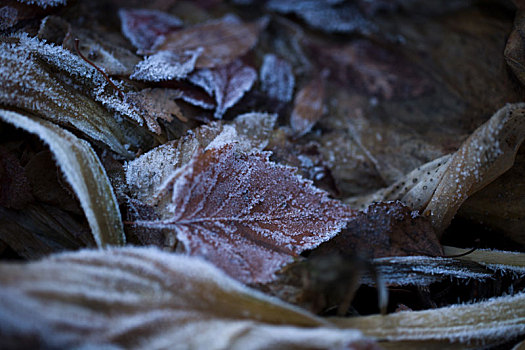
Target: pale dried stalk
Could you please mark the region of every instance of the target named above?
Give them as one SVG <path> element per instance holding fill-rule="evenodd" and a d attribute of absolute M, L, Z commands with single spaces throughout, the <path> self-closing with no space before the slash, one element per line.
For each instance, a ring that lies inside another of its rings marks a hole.
<path fill-rule="evenodd" d="M 467 255 L 457 258 L 457 259 L 476 262 L 485 265 L 496 265 L 501 268 L 515 270 L 521 270 L 525 271 L 525 253 L 491 250 L 484 250 L 477 250 Z M 469 251 L 469 249 L 465 249 L 447 246 L 443 246 L 444 251 L 447 256 L 457 255 L 465 253 Z"/>
<path fill-rule="evenodd" d="M 332 318 L 331 321 L 336 325 L 343 328 L 349 328 L 361 330 L 364 334 L 382 341 L 395 342 L 411 342 L 428 341 L 433 342 L 437 341 L 459 343 L 470 345 L 477 344 L 486 344 L 512 339 L 525 333 L 525 292 L 516 295 L 495 298 L 474 304 L 469 304 L 422 311 L 396 313 L 385 316 L 378 315 L 350 318 Z"/>
<path fill-rule="evenodd" d="M 69 132 L 56 125 L 38 118 L 28 117 L 8 110 L 0 110 L 0 119 L 19 128 L 36 135 L 48 145 L 54 156 L 57 163 L 79 200 L 93 234 L 97 247 L 104 247 L 110 245 L 123 245 L 125 241 L 120 213 L 110 182 L 100 161 L 89 143 L 78 138 Z"/>

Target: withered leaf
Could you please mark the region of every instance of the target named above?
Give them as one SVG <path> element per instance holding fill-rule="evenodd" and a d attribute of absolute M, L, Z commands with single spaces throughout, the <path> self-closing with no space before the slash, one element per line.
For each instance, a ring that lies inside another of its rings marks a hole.
<path fill-rule="evenodd" d="M 221 119 L 226 110 L 233 106 L 242 98 L 245 93 L 250 90 L 257 77 L 256 71 L 251 67 L 243 65 L 242 61 L 236 60 L 230 64 L 213 69 L 202 69 L 192 74 L 189 79 L 192 83 L 201 87 L 209 94 L 214 95 L 217 105 L 214 116 L 219 119 Z"/>
<path fill-rule="evenodd" d="M 297 93 L 294 103 L 294 107 L 290 119 L 290 124 L 296 136 L 301 136 L 309 132 L 316 122 L 321 118 L 323 111 L 325 92 L 324 74 L 322 74 L 312 80 Z"/>
<path fill-rule="evenodd" d="M 356 217 L 349 221 L 345 229 L 338 235 L 315 250 L 311 255 L 323 255 L 337 253 L 348 255 L 359 255 L 370 258 L 376 258 L 396 256 L 417 256 L 421 255 L 432 256 L 443 256 L 443 251 L 431 223 L 428 219 L 411 210 L 400 202 L 386 202 L 373 204 L 364 211 L 358 213 Z"/>
<path fill-rule="evenodd" d="M 513 165 L 516 154 L 525 137 L 525 104 L 519 103 L 507 105 L 495 113 L 491 119 L 474 131 L 455 153 L 441 157 L 416 169 L 392 185 L 373 194 L 361 197 L 349 198 L 347 202 L 356 207 L 365 206 L 375 201 L 394 200 L 400 200 L 411 208 L 430 216 L 433 225 L 439 235 L 443 232 L 465 200 L 470 196 L 490 183 L 506 171 Z"/>
<path fill-rule="evenodd" d="M 290 0 L 286 1 L 276 0 L 271 0 L 267 2 L 266 7 L 270 10 L 285 14 L 289 13 L 293 13 L 303 19 L 307 24 L 316 29 L 331 33 L 351 33 L 355 32 L 360 33 L 367 34 L 376 29 L 374 24 L 365 18 L 356 5 L 340 0 L 325 1 L 311 0 Z"/>
<path fill-rule="evenodd" d="M 149 129 L 157 134 L 161 133 L 160 125 L 158 124 L 157 119 L 162 119 L 168 122 L 173 121 L 173 115 L 183 121 L 188 121 L 182 114 L 181 110 L 174 100 L 180 96 L 180 94 L 177 90 L 157 88 L 149 89 L 150 88 L 136 92 L 132 92 L 125 94 L 125 101 L 138 110 L 145 121 Z"/>
<path fill-rule="evenodd" d="M 67 0 L 18 0 L 16 1 L 30 5 L 36 5 L 45 9 L 45 8 L 49 7 L 53 7 L 66 4 Z"/>
<path fill-rule="evenodd" d="M 21 35 L 0 39 L 0 61 L 2 65 L 0 72 L 0 102 L 6 105 L 22 109 L 44 117 L 55 122 L 78 130 L 93 139 L 107 145 L 114 151 L 126 157 L 130 156 L 129 146 L 138 147 L 147 142 L 148 136 L 140 128 L 132 127 L 128 121 L 115 117 L 115 113 L 111 113 L 101 105 L 119 112 L 139 124 L 143 123 L 142 117 L 119 98 L 114 90 L 104 90 L 108 85 L 102 74 L 75 55 L 61 47 L 49 44 L 23 34 Z"/>
<path fill-rule="evenodd" d="M 146 58 L 137 65 L 133 73 L 130 77 L 132 79 L 156 82 L 165 80 L 169 80 L 185 78 L 188 74 L 194 70 L 196 61 L 202 52 L 202 49 L 199 48 L 186 51 L 180 54 L 164 50 L 156 53 Z"/>
<path fill-rule="evenodd" d="M 292 168 L 280 166 L 270 162 L 268 153 L 252 153 L 247 155 L 237 151 L 234 144 L 217 139 L 204 151 L 200 152 L 185 166 L 173 174 L 170 180 L 165 183 L 164 191 L 159 194 L 159 202 L 165 195 L 171 200 L 162 214 L 162 220 L 136 222 L 140 225 L 173 229 L 189 254 L 202 256 L 239 280 L 249 283 L 270 281 L 279 268 L 292 261 L 294 256 L 307 249 L 311 249 L 334 236 L 344 225 L 345 220 L 354 217 L 355 213 L 336 200 L 329 199 L 325 193 L 313 187 L 311 183 L 295 175 Z"/>
<path fill-rule="evenodd" d="M 166 253 L 152 248 L 115 248 L 105 250 L 77 252 L 55 255 L 38 262 L 0 265 L 0 330 L 3 348 L 19 348 L 22 343 L 29 348 L 138 349 L 253 349 L 258 350 L 274 348 L 311 349 L 337 349 L 374 350 L 379 349 L 372 340 L 351 329 L 337 329 L 324 320 L 310 313 L 244 286 L 210 264 L 197 258 Z"/>
<path fill-rule="evenodd" d="M 153 149 L 134 160 L 127 163 L 125 167 L 127 186 L 132 197 L 148 205 L 154 205 L 156 201 L 155 197 L 159 192 L 165 182 L 169 180 L 173 172 L 190 162 L 194 154 L 200 149 L 204 149 L 216 138 L 220 136 L 233 142 L 238 142 L 238 147 L 247 152 L 254 150 L 263 150 L 267 143 L 276 121 L 277 115 L 262 113 L 250 113 L 237 116 L 231 125 L 224 125 L 220 122 L 213 122 L 190 131 L 178 140 L 166 143 Z"/>
<path fill-rule="evenodd" d="M 98 157 L 89 143 L 54 124 L 36 117 L 30 117 L 6 110 L 0 110 L 0 119 L 26 131 L 35 134 L 47 144 L 55 157 L 58 165 L 63 172 L 65 178 L 70 184 L 80 203 L 90 227 L 97 246 L 101 247 L 124 244 L 125 240 L 120 213 L 113 190 L 102 165 Z"/>
<path fill-rule="evenodd" d="M 420 73 L 414 63 L 410 62 L 399 53 L 382 47 L 367 40 L 357 40 L 347 45 L 341 46 L 320 48 L 316 50 L 320 63 L 330 68 L 333 77 L 345 84 L 351 83 L 358 89 L 364 89 L 368 94 L 384 98 L 384 99 L 417 97 L 429 91 L 431 86 L 430 81 Z"/>
<path fill-rule="evenodd" d="M 295 78 L 292 70 L 292 66 L 285 60 L 278 57 L 272 54 L 266 54 L 264 57 L 260 72 L 261 89 L 272 99 L 283 102 L 288 102 L 292 100 L 295 82 Z"/>
<path fill-rule="evenodd" d="M 119 9 L 119 15 L 121 22 L 121 31 L 140 52 L 151 49 L 157 41 L 161 40 L 166 34 L 180 29 L 183 25 L 182 21 L 178 18 L 167 13 L 155 10 L 145 9 Z"/>
<path fill-rule="evenodd" d="M 160 51 L 164 50 L 171 51 L 179 55 L 202 48 L 202 52 L 195 63 L 196 68 L 211 68 L 228 64 L 232 62 L 237 58 L 246 54 L 249 50 L 255 46 L 258 36 L 263 24 L 258 22 L 250 23 L 244 23 L 227 19 L 228 20 L 215 21 L 180 30 L 166 35 L 164 41 L 154 47 L 155 50 Z"/>

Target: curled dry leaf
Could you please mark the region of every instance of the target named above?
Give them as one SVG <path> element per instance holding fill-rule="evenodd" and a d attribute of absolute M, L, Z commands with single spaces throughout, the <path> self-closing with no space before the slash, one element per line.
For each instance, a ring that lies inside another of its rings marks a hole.
<path fill-rule="evenodd" d="M 478 128 L 461 146 L 457 152 L 435 160 L 420 167 L 389 187 L 367 196 L 347 199 L 349 204 L 359 207 L 375 201 L 388 200 L 400 200 L 411 208 L 430 216 L 433 226 L 439 235 L 447 227 L 459 208 L 466 199 L 505 172 L 513 165 L 517 150 L 525 138 L 525 104 L 509 104 L 501 109 L 487 122 Z"/>
<path fill-rule="evenodd" d="M 142 130 L 133 127 L 129 122 L 116 118 L 114 114 L 105 109 L 100 103 L 127 116 L 142 125 L 141 116 L 115 96 L 115 90 L 109 93 L 104 90 L 108 85 L 104 77 L 95 69 L 67 50 L 24 35 L 0 39 L 0 61 L 2 65 L 0 72 L 0 102 L 6 105 L 22 109 L 41 116 L 52 121 L 78 130 L 93 139 L 107 145 L 114 151 L 126 157 L 130 156 L 129 146 L 138 147 L 149 139 Z"/>
<path fill-rule="evenodd" d="M 218 122 L 214 122 L 191 131 L 180 139 L 157 147 L 125 165 L 127 186 L 132 197 L 148 205 L 153 205 L 156 201 L 155 197 L 159 192 L 164 183 L 170 178 L 174 171 L 187 164 L 191 161 L 194 154 L 200 149 L 204 149 L 218 136 L 223 132 L 238 143 L 238 147 L 242 147 L 247 152 L 255 149 L 262 150 L 267 145 L 270 134 L 274 127 L 277 117 L 276 115 L 261 113 L 248 113 L 237 117 L 229 127 Z"/>
<path fill-rule="evenodd" d="M 95 152 L 87 142 L 78 138 L 69 132 L 49 122 L 35 118 L 27 117 L 11 111 L 1 110 L 0 115 L 1 120 L 38 136 L 50 147 L 61 170 L 78 198 L 91 229 L 96 244 L 100 247 L 111 245 L 122 245 L 125 241 L 119 209 L 111 186 L 102 165 Z"/>
<path fill-rule="evenodd" d="M 214 95 L 217 104 L 214 116 L 218 119 L 221 119 L 224 113 L 241 99 L 245 93 L 250 90 L 257 77 L 257 73 L 252 67 L 246 66 L 238 59 L 230 64 L 213 69 L 206 69 L 200 70 L 191 75 L 189 79 L 192 83 L 201 87 L 209 94 Z"/>
<path fill-rule="evenodd" d="M 416 256 L 420 255 L 433 256 L 442 256 L 443 252 L 434 230 L 428 218 L 421 216 L 398 201 L 396 202 L 385 202 L 372 204 L 364 211 L 359 213 L 350 221 L 342 232 L 331 240 L 323 244 L 311 254 L 314 255 L 323 255 L 339 253 L 345 255 L 359 255 L 369 258 L 377 258 L 393 256 Z"/>
<path fill-rule="evenodd" d="M 272 280 L 276 271 L 304 250 L 311 249 L 334 236 L 355 213 L 337 201 L 328 198 L 325 193 L 313 187 L 311 183 L 295 175 L 293 169 L 269 162 L 269 153 L 252 153 L 247 155 L 236 150 L 235 144 L 225 137 L 217 137 L 204 152 L 198 152 L 188 164 L 174 173 L 164 184 L 162 191 L 157 195 L 158 201 L 165 209 L 160 208 L 162 220 L 135 222 L 141 226 L 173 229 L 189 254 L 202 256 L 236 278 L 246 283 L 265 282 Z"/>
<path fill-rule="evenodd" d="M 157 41 L 161 40 L 167 34 L 182 28 L 183 24 L 180 19 L 167 13 L 155 10 L 145 9 L 120 9 L 118 13 L 121 21 L 121 30 L 124 35 L 140 52 L 150 50 Z"/>
<path fill-rule="evenodd" d="M 195 65 L 196 68 L 211 68 L 225 65 L 231 63 L 237 58 L 247 53 L 250 49 L 254 47 L 257 41 L 259 33 L 264 24 L 259 22 L 247 23 L 225 19 L 226 20 L 215 21 L 180 30 L 166 35 L 165 40 L 154 47 L 155 50 L 160 51 L 164 50 L 173 52 L 179 55 L 202 48 L 202 52 Z"/>
<path fill-rule="evenodd" d="M 23 344 L 31 348 L 106 348 L 151 349 L 186 347 L 208 349 L 258 349 L 281 348 L 324 349 L 342 348 L 349 349 L 377 349 L 373 342 L 355 330 L 330 327 L 327 322 L 311 314 L 243 286 L 208 263 L 195 258 L 165 253 L 153 248 L 123 248 L 101 251 L 83 251 L 53 256 L 38 262 L 26 264 L 0 264 L 0 330 L 3 345 L 12 346 Z"/>
<path fill-rule="evenodd" d="M 295 84 L 295 78 L 292 70 L 292 66 L 285 60 L 278 57 L 272 54 L 266 54 L 264 57 L 260 72 L 261 89 L 266 93 L 268 97 L 274 100 L 285 102 L 291 101 Z"/>
<path fill-rule="evenodd" d="M 332 322 L 340 327 L 360 329 L 365 335 L 374 337 L 380 340 L 387 340 L 392 347 L 399 342 L 405 349 L 411 342 L 424 341 L 432 341 L 441 342 L 441 348 L 448 347 L 453 343 L 479 347 L 491 344 L 497 345 L 507 340 L 511 340 L 525 334 L 525 325 L 523 321 L 525 310 L 522 306 L 525 302 L 525 293 L 520 293 L 513 296 L 507 296 L 499 297 L 473 304 L 458 305 L 430 310 L 410 312 L 400 312 L 384 316 L 370 316 L 351 318 L 331 318 Z"/>

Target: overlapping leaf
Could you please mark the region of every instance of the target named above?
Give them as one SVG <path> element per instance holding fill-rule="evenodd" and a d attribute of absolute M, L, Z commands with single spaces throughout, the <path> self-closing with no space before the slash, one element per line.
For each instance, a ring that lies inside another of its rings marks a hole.
<path fill-rule="evenodd" d="M 153 48 L 158 51 L 170 51 L 182 55 L 189 51 L 193 51 L 199 48 L 203 50 L 196 63 L 196 68 L 211 68 L 228 64 L 249 51 L 256 44 L 259 33 L 264 23 L 245 23 L 235 20 L 224 19 L 219 21 L 214 21 L 174 32 L 165 36 L 166 39 Z"/>
<path fill-rule="evenodd" d="M 304 250 L 313 248 L 334 236 L 355 213 L 315 188 L 308 182 L 296 176 L 293 169 L 276 165 L 268 160 L 269 154 L 261 153 L 245 154 L 237 151 L 234 143 L 230 140 L 217 137 L 205 151 L 198 152 L 188 164 L 174 173 L 164 185 L 164 190 L 158 196 L 160 203 L 168 196 L 170 200 L 160 220 L 135 222 L 140 225 L 158 228 L 171 228 L 190 254 L 202 256 L 238 279 L 247 283 L 268 281 L 272 279 L 276 270 L 293 260 L 296 255 Z"/>
<path fill-rule="evenodd" d="M 0 264 L 0 332 L 3 346 L 38 348 L 104 348 L 153 349 L 186 347 L 208 349 L 235 349 L 302 348 L 329 349 L 336 347 L 352 349 L 375 349 L 373 342 L 356 331 L 332 328 L 324 321 L 306 312 L 247 288 L 204 261 L 194 258 L 164 253 L 156 249 L 128 248 L 102 251 L 85 251 L 54 256 L 41 261 L 28 264 Z"/>
<path fill-rule="evenodd" d="M 294 133 L 298 136 L 306 134 L 321 117 L 323 113 L 324 100 L 325 94 L 324 80 L 323 76 L 319 76 L 311 81 L 298 92 L 294 102 L 294 107 L 290 119 L 290 124 Z"/>
<path fill-rule="evenodd" d="M 432 223 L 439 234 L 447 227 L 461 205 L 468 197 L 491 182 L 511 167 L 514 161 L 517 150 L 525 138 L 525 104 L 515 104 L 503 107 L 486 123 L 478 128 L 463 144 L 458 151 L 453 154 L 442 157 L 424 165 L 408 174 L 402 179 L 391 186 L 368 196 L 352 198 L 348 200 L 354 205 L 358 206 L 380 200 L 394 200 L 399 199 L 410 207 L 430 215 Z"/>
<path fill-rule="evenodd" d="M 94 239 L 98 246 L 103 247 L 110 245 L 119 245 L 124 244 L 125 240 L 119 209 L 113 191 L 106 174 L 96 154 L 87 142 L 78 138 L 69 132 L 49 122 L 34 118 L 27 117 L 14 112 L 0 110 L 0 117 L 3 121 L 35 134 L 48 144 L 67 180 L 73 189 L 80 202 L 90 226 Z"/>
<path fill-rule="evenodd" d="M 256 71 L 251 67 L 243 65 L 241 61 L 237 60 L 228 65 L 212 69 L 206 69 L 200 70 L 191 75 L 188 79 L 193 83 L 201 87 L 210 95 L 214 95 L 217 105 L 214 116 L 219 119 L 221 119 L 226 110 L 236 104 L 242 97 L 246 91 L 250 90 L 257 77 Z"/>
<path fill-rule="evenodd" d="M 264 57 L 260 72 L 261 89 L 272 99 L 284 102 L 288 102 L 292 100 L 295 83 L 295 78 L 291 66 L 287 61 L 272 54 L 266 54 Z"/>

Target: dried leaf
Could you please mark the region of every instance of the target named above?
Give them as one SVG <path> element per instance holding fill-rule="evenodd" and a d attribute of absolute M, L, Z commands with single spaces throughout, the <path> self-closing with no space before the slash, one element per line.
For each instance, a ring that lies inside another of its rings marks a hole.
<path fill-rule="evenodd" d="M 190 257 L 168 254 L 155 249 L 127 248 L 101 251 L 84 251 L 53 256 L 44 260 L 28 264 L 0 264 L 0 331 L 3 345 L 12 346 L 29 343 L 31 348 L 109 348 L 150 349 L 186 347 L 204 349 L 262 349 L 275 348 L 330 349 L 336 348 L 355 349 L 377 349 L 372 340 L 362 337 L 360 332 L 327 326 L 326 321 L 306 312 L 243 286 L 206 262 Z"/>
<path fill-rule="evenodd" d="M 150 50 L 156 42 L 162 40 L 165 35 L 180 29 L 183 25 L 182 21 L 178 18 L 167 13 L 155 10 L 143 9 L 120 9 L 118 13 L 121 21 L 121 30 L 125 37 L 140 51 Z"/>
<path fill-rule="evenodd" d="M 18 0 L 16 1 L 30 5 L 36 5 L 45 9 L 49 6 L 49 7 L 53 7 L 61 5 L 65 5 L 67 1 L 65 0 Z"/>
<path fill-rule="evenodd" d="M 130 194 L 136 199 L 151 206 L 156 201 L 155 197 L 159 192 L 164 183 L 170 178 L 173 172 L 190 162 L 194 154 L 200 149 L 204 149 L 217 137 L 223 132 L 239 143 L 239 147 L 243 147 L 246 152 L 256 149 L 261 151 L 265 146 L 278 116 L 264 113 L 249 113 L 237 117 L 231 126 L 225 126 L 217 121 L 191 131 L 180 139 L 157 147 L 126 164 L 126 179 Z"/>
<path fill-rule="evenodd" d="M 308 182 L 294 175 L 293 169 L 276 165 L 268 161 L 269 153 L 254 153 L 246 155 L 237 151 L 231 141 L 217 138 L 204 152 L 200 152 L 185 166 L 177 171 L 164 185 L 164 191 L 157 196 L 162 206 L 163 197 L 171 200 L 165 209 L 159 208 L 162 220 L 136 223 L 140 225 L 173 229 L 189 254 L 205 257 L 237 279 L 249 283 L 270 281 L 274 276 L 274 272 L 287 263 L 293 261 L 293 257 L 304 250 L 311 249 L 334 236 L 344 225 L 345 220 L 352 218 L 355 214 L 337 201 L 329 199 L 324 192 L 316 189 Z"/>
<path fill-rule="evenodd" d="M 261 88 L 267 95 L 271 99 L 283 102 L 288 102 L 292 100 L 295 82 L 295 78 L 292 70 L 292 66 L 285 60 L 278 57 L 272 54 L 266 54 L 263 59 L 263 63 L 260 70 L 260 74 Z"/>
<path fill-rule="evenodd" d="M 138 64 L 130 78 L 144 81 L 157 82 L 165 80 L 181 79 L 185 77 L 194 70 L 196 61 L 202 52 L 202 49 L 198 48 L 197 49 L 186 51 L 180 54 L 169 51 L 160 51 L 146 58 Z"/>
<path fill-rule="evenodd" d="M 523 274 L 525 271 L 525 253 L 483 249 L 478 249 L 472 252 L 471 249 L 465 249 L 447 246 L 443 247 L 446 255 L 461 255 L 470 252 L 468 254 L 458 257 L 459 260 L 475 262 L 495 270 L 508 270 Z"/>
<path fill-rule="evenodd" d="M 331 33 L 356 33 L 368 34 L 375 30 L 375 25 L 365 18 L 356 5 L 346 3 L 341 0 L 322 1 L 314 0 L 291 0 L 285 1 L 275 0 L 271 0 L 266 3 L 266 7 L 270 10 L 282 13 L 294 13 L 304 20 L 307 24 L 316 29 Z"/>
<path fill-rule="evenodd" d="M 439 235 L 447 227 L 461 205 L 470 196 L 491 182 L 510 168 L 514 162 L 515 156 L 518 149 L 525 137 L 525 104 L 510 104 L 497 111 L 489 121 L 478 128 L 462 145 L 454 154 L 442 157 L 424 165 L 410 173 L 401 180 L 389 187 L 368 196 L 352 198 L 347 201 L 354 207 L 380 200 L 400 200 L 413 209 L 430 216 L 433 225 Z"/>
<path fill-rule="evenodd" d="M 260 30 L 263 25 L 260 23 L 242 23 L 237 21 L 227 20 L 215 21 L 180 30 L 166 35 L 164 41 L 153 48 L 158 51 L 171 51 L 179 55 L 202 48 L 202 53 L 198 58 L 196 64 L 196 68 L 211 68 L 225 65 L 231 63 L 237 58 L 244 55 L 256 44 Z"/>
<path fill-rule="evenodd" d="M 325 94 L 324 77 L 322 76 L 318 76 L 301 89 L 297 94 L 294 103 L 294 107 L 290 119 L 290 124 L 296 136 L 301 136 L 309 132 L 314 125 L 321 117 L 323 113 L 323 106 Z"/>
<path fill-rule="evenodd" d="M 49 122 L 35 118 L 27 117 L 11 111 L 1 110 L 0 117 L 3 121 L 14 125 L 36 135 L 48 144 L 56 159 L 59 166 L 63 172 L 66 179 L 72 187 L 80 202 L 90 226 L 96 243 L 100 247 L 111 245 L 122 245 L 125 241 L 119 209 L 112 189 L 103 167 L 96 154 L 87 142 L 78 138 L 69 132 Z"/>
<path fill-rule="evenodd" d="M 341 328 L 355 328 L 360 330 L 366 335 L 389 342 L 384 344 L 394 345 L 398 342 L 410 344 L 410 342 L 423 341 L 440 341 L 443 348 L 447 348 L 453 343 L 459 343 L 465 346 L 480 346 L 499 343 L 525 334 L 525 325 L 523 321 L 525 310 L 522 306 L 525 301 L 525 292 L 511 296 L 503 296 L 472 304 L 458 305 L 430 310 L 410 312 L 400 312 L 384 316 L 379 315 L 350 318 L 331 318 L 332 322 Z"/>
<path fill-rule="evenodd" d="M 130 156 L 129 146 L 137 147 L 146 142 L 147 138 L 145 134 L 125 121 L 106 110 L 88 95 L 92 94 L 93 98 L 105 105 L 122 113 L 140 124 L 142 120 L 138 114 L 116 96 L 113 90 L 111 94 L 104 91 L 104 87 L 108 85 L 104 77 L 96 70 L 78 57 L 63 48 L 45 43 L 35 38 L 29 38 L 26 34 L 19 37 L 4 38 L 0 43 L 0 61 L 2 65 L 0 72 L 0 102 L 6 105 L 16 107 L 44 117 L 60 124 L 75 128 L 91 138 L 107 145 L 114 151 L 126 157 Z M 74 88 L 86 89 L 80 91 Z"/>
<path fill-rule="evenodd" d="M 176 90 L 156 88 L 151 89 L 147 88 L 138 92 L 132 92 L 125 94 L 125 101 L 138 110 L 150 130 L 158 134 L 161 134 L 161 128 L 156 119 L 162 119 L 168 122 L 172 122 L 174 115 L 182 121 L 188 121 L 183 115 L 179 107 L 174 100 L 180 96 L 180 92 Z"/>
<path fill-rule="evenodd" d="M 241 61 L 237 60 L 228 65 L 212 69 L 206 69 L 200 70 L 191 75 L 189 79 L 192 83 L 201 87 L 210 95 L 214 95 L 217 105 L 214 116 L 219 119 L 221 119 L 226 110 L 233 106 L 242 98 L 246 91 L 250 90 L 257 77 L 256 71 L 251 67 L 243 65 Z"/>
<path fill-rule="evenodd" d="M 315 250 L 311 255 L 323 255 L 339 253 L 345 255 L 359 255 L 369 258 L 375 258 L 395 256 L 416 256 L 420 255 L 435 256 L 442 256 L 443 252 L 434 230 L 429 220 L 412 211 L 400 202 L 373 203 L 364 211 L 357 214 L 355 218 L 349 221 L 345 229 L 338 235 Z"/>

